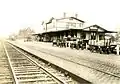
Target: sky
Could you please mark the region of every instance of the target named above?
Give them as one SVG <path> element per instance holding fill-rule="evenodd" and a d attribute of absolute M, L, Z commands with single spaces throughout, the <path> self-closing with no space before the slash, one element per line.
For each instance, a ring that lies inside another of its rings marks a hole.
<path fill-rule="evenodd" d="M 12 34 L 12 33 L 16 33 L 21 29 L 29 27 L 33 29 L 38 33 L 42 31 L 41 22 L 45 20 L 49 20 L 52 17 L 59 18 L 63 17 L 63 14 L 65 11 L 68 16 L 73 16 L 77 13 L 78 14 L 78 18 L 90 24 L 97 24 L 106 29 L 115 31 L 120 28 L 120 9 L 119 0 L 0 0 L 0 36 L 6 36 Z"/>

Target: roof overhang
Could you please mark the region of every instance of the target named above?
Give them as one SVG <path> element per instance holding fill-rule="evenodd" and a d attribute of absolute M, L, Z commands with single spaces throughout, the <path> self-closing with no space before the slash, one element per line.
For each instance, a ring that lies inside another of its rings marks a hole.
<path fill-rule="evenodd" d="M 37 35 L 42 36 L 42 33 L 35 33 L 31 35 L 35 36 Z"/>
<path fill-rule="evenodd" d="M 109 31 L 95 24 L 96 25 L 92 25 L 88 27 L 84 28 L 83 27 L 83 31 L 90 32 L 95 32 L 108 33 L 118 33 L 114 31 Z M 96 29 L 95 30 L 95 28 L 96 28 Z"/>
<path fill-rule="evenodd" d="M 42 34 L 50 33 L 54 33 L 66 31 L 72 31 L 73 30 L 82 31 L 82 29 L 65 29 L 63 30 L 52 31 L 44 32 Z"/>

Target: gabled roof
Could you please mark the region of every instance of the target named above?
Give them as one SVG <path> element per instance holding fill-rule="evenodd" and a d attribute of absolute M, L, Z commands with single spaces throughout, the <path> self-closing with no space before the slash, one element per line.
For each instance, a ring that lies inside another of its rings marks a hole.
<path fill-rule="evenodd" d="M 75 17 L 69 17 L 71 18 L 79 21 L 84 23 L 86 22 Z"/>
<path fill-rule="evenodd" d="M 74 19 L 84 23 L 86 22 L 75 17 L 66 17 L 64 18 L 55 19 L 58 20 L 69 19 Z"/>
<path fill-rule="evenodd" d="M 91 27 L 96 27 L 102 30 L 107 31 L 107 30 L 95 24 L 95 25 L 88 26 L 88 27 L 82 29 L 87 29 Z"/>
<path fill-rule="evenodd" d="M 60 18 L 55 20 L 57 20 L 70 19 L 74 19 L 81 22 L 85 23 L 86 22 L 75 17 L 67 17 L 65 18 Z M 51 19 L 50 17 L 50 19 L 46 24 L 52 23 L 52 20 L 56 19 L 52 17 Z"/>
<path fill-rule="evenodd" d="M 83 28 L 83 30 L 93 27 L 95 27 L 101 30 L 102 30 L 106 33 L 118 33 L 114 31 L 109 31 L 103 28 L 98 25 L 94 24 L 96 25 L 92 25 L 85 28 Z"/>

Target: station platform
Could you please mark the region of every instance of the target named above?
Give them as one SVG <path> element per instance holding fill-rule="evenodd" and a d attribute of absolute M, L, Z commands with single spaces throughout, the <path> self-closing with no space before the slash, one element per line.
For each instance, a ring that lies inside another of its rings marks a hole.
<path fill-rule="evenodd" d="M 96 61 L 105 62 L 110 63 L 115 65 L 120 66 L 120 56 L 119 56 L 112 54 L 109 55 L 105 54 L 91 53 L 90 51 L 86 50 L 82 50 L 70 49 L 69 47 L 67 48 L 63 48 L 52 46 L 52 43 L 36 42 L 26 42 L 19 40 L 15 41 L 10 41 L 10 42 L 19 47 L 22 48 L 27 51 L 32 53 L 37 56 L 50 62 L 51 63 L 52 63 L 72 73 L 80 77 L 93 83 L 94 84 L 109 84 L 109 82 L 108 81 L 104 82 L 102 81 L 104 80 L 99 79 L 98 73 L 97 75 L 95 72 L 88 68 L 79 64 L 77 64 L 81 61 L 78 59 L 85 58 L 83 59 L 88 59 Z"/>

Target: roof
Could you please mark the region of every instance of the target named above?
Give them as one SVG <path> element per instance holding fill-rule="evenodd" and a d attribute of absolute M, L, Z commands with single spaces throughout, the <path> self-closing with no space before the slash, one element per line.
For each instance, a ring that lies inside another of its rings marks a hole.
<path fill-rule="evenodd" d="M 104 31 L 100 31 L 98 32 L 105 33 L 118 33 L 114 31 L 109 31 L 96 24 L 92 25 L 91 25 L 82 29 L 66 29 L 60 30 L 48 31 L 46 33 L 46 31 L 41 34 L 50 33 L 52 33 L 66 31 L 75 30 L 79 31 L 83 30 L 82 31 L 90 32 L 94 32 L 96 31 L 88 30 L 87 31 L 84 29 L 89 29 L 91 27 L 95 27 L 101 30 L 102 30 Z M 53 22 L 51 21 L 55 18 L 51 18 L 49 22 Z M 77 19 L 75 20 L 79 20 L 79 19 L 72 17 L 71 18 Z M 56 19 L 59 20 L 61 19 Z M 64 17 L 63 19 L 65 19 Z M 80 21 L 81 21 L 81 20 L 80 19 Z"/>
<path fill-rule="evenodd" d="M 51 17 L 53 18 L 50 18 L 50 19 L 46 24 L 52 23 L 52 20 L 56 18 Z"/>
<path fill-rule="evenodd" d="M 107 31 L 107 30 L 95 24 L 95 25 L 88 26 L 88 27 L 82 29 L 86 29 L 92 27 L 96 27 L 105 31 Z"/>
<path fill-rule="evenodd" d="M 75 30 L 79 31 L 83 29 L 65 29 L 63 30 L 52 31 L 44 32 L 42 34 L 48 33 L 52 33 L 65 31 L 67 31 Z"/>
<path fill-rule="evenodd" d="M 55 20 L 59 20 L 66 19 L 71 19 L 69 18 L 77 20 L 84 23 L 86 22 L 75 17 L 67 17 L 65 18 L 60 18 Z"/>
<path fill-rule="evenodd" d="M 67 17 L 65 18 L 61 18 L 57 19 L 56 20 L 69 19 L 69 18 L 74 19 L 81 22 L 85 23 L 86 22 L 75 17 Z M 49 24 L 53 22 L 51 21 L 55 19 L 54 17 L 50 18 L 50 20 L 45 24 Z"/>
<path fill-rule="evenodd" d="M 36 33 L 32 34 L 33 36 L 37 35 L 42 36 L 42 33 Z"/>
<path fill-rule="evenodd" d="M 104 31 L 106 33 L 118 33 L 114 31 L 109 31 L 105 29 L 100 26 L 95 24 L 96 25 L 93 25 L 83 28 L 83 30 L 87 29 L 91 27 L 95 27 L 99 29 Z"/>
<path fill-rule="evenodd" d="M 97 25 L 91 25 L 91 26 L 81 29 L 67 29 L 59 30 L 51 31 L 43 32 L 42 34 L 48 33 L 52 33 L 65 31 L 77 30 L 78 31 L 85 31 L 87 30 L 83 30 L 91 27 L 96 27 L 104 31 L 103 33 L 118 33 L 114 31 L 109 31 Z M 95 32 L 93 31 L 86 31 L 89 32 Z M 102 31 L 98 31 L 101 32 L 102 34 Z"/>
<path fill-rule="evenodd" d="M 85 21 L 79 19 L 74 17 L 69 17 L 71 18 L 79 21 L 85 23 Z"/>

